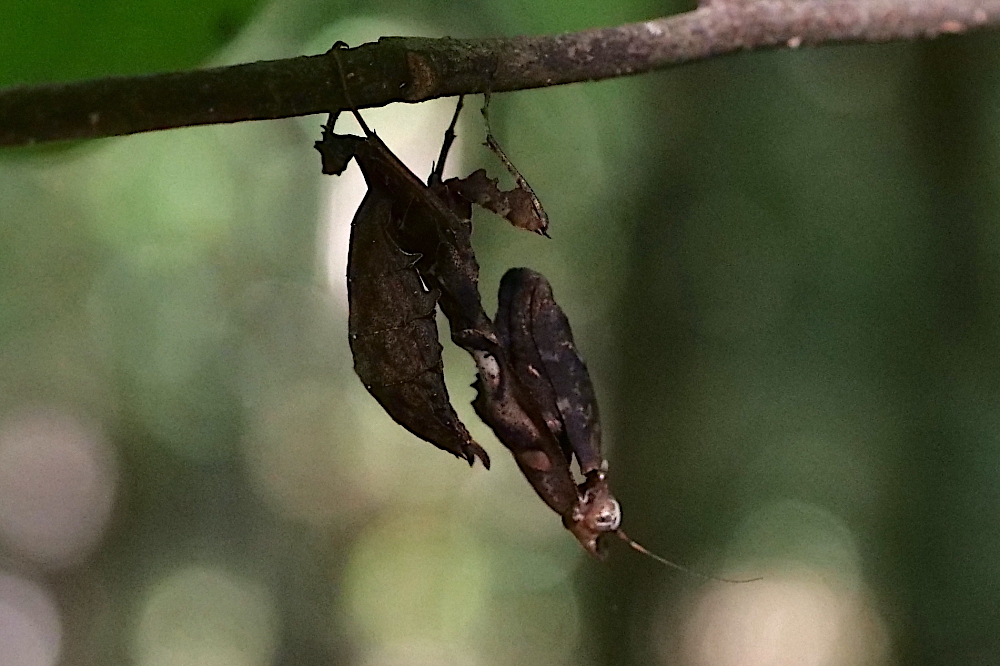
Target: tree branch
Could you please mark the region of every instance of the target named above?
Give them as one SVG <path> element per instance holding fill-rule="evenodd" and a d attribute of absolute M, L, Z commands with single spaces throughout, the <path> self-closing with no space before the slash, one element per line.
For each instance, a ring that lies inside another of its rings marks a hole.
<path fill-rule="evenodd" d="M 443 96 L 517 90 L 636 74 L 740 51 L 825 44 L 876 42 L 923 38 L 1000 25 L 1000 0 L 731 0 L 709 3 L 690 13 L 617 27 L 550 36 L 466 40 L 411 38 L 387 38 L 339 53 L 347 75 L 351 98 L 360 109 L 399 101 L 416 102 Z M 176 127 L 290 117 L 347 108 L 335 62 L 329 54 L 192 71 L 0 89 L 0 146 L 28 145 L 40 142 L 121 135 Z"/>

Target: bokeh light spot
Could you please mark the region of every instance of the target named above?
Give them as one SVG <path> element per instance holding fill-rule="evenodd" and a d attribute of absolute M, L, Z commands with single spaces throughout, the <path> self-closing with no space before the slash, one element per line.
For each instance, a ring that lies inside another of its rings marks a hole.
<path fill-rule="evenodd" d="M 665 613 L 652 633 L 662 663 L 690 666 L 843 666 L 884 664 L 888 654 L 888 632 L 863 578 L 861 558 L 850 528 L 831 511 L 818 505 L 788 499 L 769 502 L 749 515 L 726 549 L 731 564 L 718 574 L 732 578 L 763 577 L 760 581 L 738 584 L 714 583 L 701 586 L 686 598 L 665 597 Z"/>
<path fill-rule="evenodd" d="M 488 561 L 477 542 L 467 530 L 446 520 L 439 511 L 414 511 L 411 507 L 370 526 L 355 543 L 345 575 L 346 606 L 355 625 L 372 646 L 423 638 L 437 642 L 461 644 L 470 637 L 470 631 L 482 617 L 489 576 Z"/>
<path fill-rule="evenodd" d="M 116 466 L 113 452 L 98 426 L 53 408 L 23 409 L 0 418 L 0 537 L 22 556 L 47 566 L 62 566 L 77 562 L 91 551 L 98 542 L 110 518 L 116 483 Z"/>
<path fill-rule="evenodd" d="M 382 646 L 368 654 L 362 663 L 365 666 L 460 666 L 477 665 L 481 663 L 473 653 L 464 650 L 453 644 L 442 644 L 424 640 L 412 640 Z"/>
<path fill-rule="evenodd" d="M 0 663 L 11 666 L 54 666 L 60 654 L 61 626 L 58 608 L 48 593 L 33 582 L 10 574 L 0 574 Z"/>
<path fill-rule="evenodd" d="M 739 585 L 713 585 L 701 594 L 679 627 L 679 655 L 664 655 L 663 663 L 678 663 L 693 666 L 841 666 L 882 663 L 886 655 L 885 631 L 864 597 L 844 586 L 833 583 L 816 574 L 790 576 L 778 574 L 766 577 L 763 581 Z"/>
<path fill-rule="evenodd" d="M 135 642 L 135 659 L 138 666 L 264 666 L 271 663 L 276 649 L 277 620 L 270 595 L 262 586 L 252 580 L 244 580 L 214 568 L 193 566 L 178 572 L 155 584 L 149 592 L 140 616 Z"/>
<path fill-rule="evenodd" d="M 345 408 L 344 391 L 319 379 L 277 387 L 260 395 L 248 426 L 247 460 L 255 482 L 265 496 L 287 517 L 321 527 L 330 525 L 343 526 L 357 520 L 371 501 L 371 495 L 356 479 L 355 450 L 348 435 L 353 432 L 354 420 Z"/>

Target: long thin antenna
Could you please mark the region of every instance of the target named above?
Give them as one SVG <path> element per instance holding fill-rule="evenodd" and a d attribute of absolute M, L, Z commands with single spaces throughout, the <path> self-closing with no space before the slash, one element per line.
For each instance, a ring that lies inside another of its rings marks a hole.
<path fill-rule="evenodd" d="M 530 201 L 536 216 L 542 223 L 537 233 L 549 237 L 546 231 L 549 220 L 537 196 L 534 191 L 519 171 L 513 164 L 499 145 L 492 133 L 488 112 L 491 94 L 487 91 L 484 95 L 484 105 L 481 111 L 483 116 L 486 129 L 486 140 L 485 144 L 501 161 L 514 179 L 518 187 L 529 195 Z"/>
<path fill-rule="evenodd" d="M 749 579 L 731 579 L 713 576 L 695 571 L 681 565 L 668 560 L 650 551 L 630 538 L 620 529 L 614 532 L 633 549 L 669 567 L 704 580 L 737 584 L 747 583 L 759 581 L 764 577 L 757 577 Z"/>

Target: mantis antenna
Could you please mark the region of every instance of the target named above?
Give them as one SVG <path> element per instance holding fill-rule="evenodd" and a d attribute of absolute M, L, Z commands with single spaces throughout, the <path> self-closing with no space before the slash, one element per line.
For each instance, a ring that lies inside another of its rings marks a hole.
<path fill-rule="evenodd" d="M 704 580 L 737 584 L 754 582 L 762 580 L 763 576 L 747 579 L 732 579 L 712 576 L 695 571 L 681 565 L 668 560 L 650 551 L 627 536 L 621 529 L 616 529 L 615 534 L 635 550 L 657 561 L 664 565 L 682 572 L 694 577 L 699 578 Z"/>

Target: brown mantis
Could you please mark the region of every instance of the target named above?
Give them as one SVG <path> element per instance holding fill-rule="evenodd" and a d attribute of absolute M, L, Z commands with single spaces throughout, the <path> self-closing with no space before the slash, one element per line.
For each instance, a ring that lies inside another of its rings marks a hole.
<path fill-rule="evenodd" d="M 478 286 L 479 268 L 470 240 L 473 202 L 506 218 L 516 227 L 545 234 L 549 222 L 534 193 L 500 149 L 487 125 L 487 144 L 515 176 L 518 187 L 504 193 L 482 169 L 463 179 L 443 180 L 443 169 L 462 102 L 460 98 L 438 161 L 426 185 L 401 163 L 352 108 L 365 137 L 335 135 L 333 114 L 316 146 L 322 156 L 324 173 L 340 174 L 352 158 L 357 161 L 370 188 L 353 221 L 348 263 L 349 335 L 357 375 L 390 416 L 413 434 L 472 463 L 478 457 L 488 468 L 489 456 L 471 437 L 448 401 L 434 313 L 438 305 L 449 321 L 452 340 L 472 355 L 477 365 L 475 411 L 511 452 L 530 485 L 590 554 L 601 556 L 601 536 L 612 532 L 640 551 L 673 566 L 632 541 L 620 530 L 621 510 L 606 484 L 607 463 L 602 457 L 597 402 L 587 369 L 575 346 L 567 318 L 553 298 L 550 285 L 542 275 L 528 269 L 510 269 L 501 282 L 496 323 L 483 310 Z M 585 481 L 577 486 L 570 464 L 575 458 Z M 347 95 L 346 77 L 340 74 Z"/>

